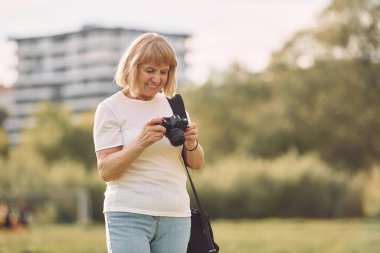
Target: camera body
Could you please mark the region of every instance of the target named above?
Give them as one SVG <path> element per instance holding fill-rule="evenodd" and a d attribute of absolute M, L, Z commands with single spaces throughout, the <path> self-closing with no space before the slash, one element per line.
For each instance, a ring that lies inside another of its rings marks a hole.
<path fill-rule="evenodd" d="M 166 128 L 166 132 L 165 136 L 169 139 L 170 143 L 174 146 L 180 146 L 184 144 L 185 140 L 184 131 L 188 126 L 189 123 L 187 118 L 182 118 L 178 115 L 174 115 L 170 117 L 163 117 L 163 122 L 159 123 L 159 125 L 161 125 L 165 127 Z"/>

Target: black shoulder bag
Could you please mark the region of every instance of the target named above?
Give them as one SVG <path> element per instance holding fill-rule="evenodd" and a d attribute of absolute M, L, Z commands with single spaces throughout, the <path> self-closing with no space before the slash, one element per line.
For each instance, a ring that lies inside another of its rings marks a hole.
<path fill-rule="evenodd" d="M 218 245 L 214 241 L 213 233 L 208 214 L 204 212 L 199 199 L 194 185 L 189 172 L 187 165 L 185 153 L 185 149 L 183 146 L 182 153 L 182 157 L 186 170 L 191 186 L 196 201 L 197 209 L 191 209 L 191 232 L 190 239 L 188 245 L 187 253 L 218 253 L 219 249 Z M 174 115 L 178 115 L 182 118 L 187 118 L 184 103 L 181 96 L 177 94 L 172 98 L 168 100 L 171 107 Z"/>

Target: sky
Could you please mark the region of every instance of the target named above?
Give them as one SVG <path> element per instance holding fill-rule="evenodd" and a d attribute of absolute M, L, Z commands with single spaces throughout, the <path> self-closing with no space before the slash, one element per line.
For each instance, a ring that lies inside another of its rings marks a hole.
<path fill-rule="evenodd" d="M 295 32 L 314 26 L 319 13 L 328 6 L 330 0 L 179 0 L 29 0 L 1 0 L 0 5 L 0 84 L 13 84 L 17 79 L 17 60 L 15 56 L 17 46 L 8 39 L 12 37 L 26 37 L 50 35 L 79 30 L 83 25 L 90 24 L 111 27 L 140 28 L 146 30 L 166 33 L 171 32 L 192 34 L 187 44 L 189 52 L 186 59 L 189 67 L 186 74 L 189 79 L 196 83 L 206 82 L 209 73 L 226 70 L 233 62 L 238 62 L 254 73 L 264 70 L 269 62 L 271 53 L 279 49 Z"/>

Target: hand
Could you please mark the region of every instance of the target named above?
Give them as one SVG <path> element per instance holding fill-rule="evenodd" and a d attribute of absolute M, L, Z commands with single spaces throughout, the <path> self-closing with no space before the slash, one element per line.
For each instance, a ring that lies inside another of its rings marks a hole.
<path fill-rule="evenodd" d="M 144 125 L 144 127 L 137 140 L 140 145 L 145 148 L 162 139 L 164 136 L 166 132 L 166 128 L 158 124 L 163 121 L 162 118 L 158 117 L 150 120 Z"/>
<path fill-rule="evenodd" d="M 186 129 L 185 130 L 185 144 L 186 148 L 190 150 L 194 148 L 196 146 L 196 142 L 198 138 L 198 129 L 195 123 L 190 123 Z"/>

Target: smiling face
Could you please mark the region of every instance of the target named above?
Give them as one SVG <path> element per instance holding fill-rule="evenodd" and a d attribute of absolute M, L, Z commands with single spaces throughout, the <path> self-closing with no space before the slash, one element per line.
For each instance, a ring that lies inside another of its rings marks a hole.
<path fill-rule="evenodd" d="M 176 80 L 176 76 L 177 60 L 173 49 L 167 40 L 162 36 L 156 33 L 145 33 L 135 40 L 124 54 L 118 65 L 117 71 L 115 75 L 115 83 L 122 87 L 128 88 L 123 92 L 131 98 L 148 100 L 153 98 L 156 94 L 162 90 L 164 95 L 168 97 L 174 96 L 177 87 Z"/>
<path fill-rule="evenodd" d="M 137 75 L 136 82 L 138 89 L 138 94 L 136 99 L 145 100 L 149 100 L 153 99 L 155 95 L 163 89 L 167 83 L 168 79 L 169 71 L 170 67 L 167 65 L 157 65 L 153 63 L 149 63 L 145 64 L 142 64 L 137 67 Z"/>

